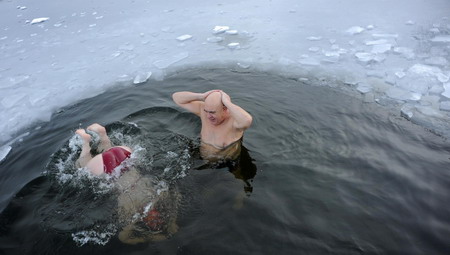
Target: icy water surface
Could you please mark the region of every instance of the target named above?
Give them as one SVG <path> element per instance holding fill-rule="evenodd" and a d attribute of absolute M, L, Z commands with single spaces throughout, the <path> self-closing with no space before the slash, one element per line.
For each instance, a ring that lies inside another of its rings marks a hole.
<path fill-rule="evenodd" d="M 374 104 L 364 104 L 361 100 L 335 91 L 327 87 L 263 73 L 240 73 L 225 69 L 213 70 L 187 70 L 173 75 L 162 81 L 152 81 L 139 85 L 121 84 L 116 89 L 66 108 L 55 114 L 50 122 L 30 131 L 1 164 L 0 184 L 2 213 L 0 217 L 0 249 L 6 254 L 123 254 L 127 253 L 142 254 L 156 253 L 171 254 L 325 254 L 448 254 L 450 227 L 448 202 L 450 198 L 449 148 L 447 141 Z M 94 122 L 105 124 L 116 143 L 122 143 L 145 152 L 135 154 L 142 174 L 160 180 L 159 184 L 180 194 L 181 199 L 175 210 L 178 231 L 165 240 L 127 246 L 118 240 L 115 208 L 117 196 L 104 181 L 79 176 L 54 163 L 55 157 L 67 158 L 70 139 L 78 126 L 85 127 Z M 249 111 L 254 117 L 253 125 L 245 134 L 243 144 L 247 150 L 243 166 L 238 171 L 224 167 L 216 169 L 203 165 L 196 152 L 200 122 L 196 117 L 177 108 L 171 100 L 171 93 L 181 90 L 204 91 L 216 88 L 226 91 L 235 103 Z"/>

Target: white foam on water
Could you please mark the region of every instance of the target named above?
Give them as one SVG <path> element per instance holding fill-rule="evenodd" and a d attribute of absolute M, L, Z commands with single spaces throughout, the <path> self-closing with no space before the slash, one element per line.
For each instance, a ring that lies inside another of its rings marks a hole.
<path fill-rule="evenodd" d="M 71 235 L 73 240 L 78 246 L 82 246 L 90 243 L 100 245 L 106 245 L 109 241 L 117 232 L 117 228 L 116 226 L 112 224 L 108 224 L 105 228 L 104 225 L 101 230 L 93 229 L 95 230 L 85 230 L 74 233 Z"/>

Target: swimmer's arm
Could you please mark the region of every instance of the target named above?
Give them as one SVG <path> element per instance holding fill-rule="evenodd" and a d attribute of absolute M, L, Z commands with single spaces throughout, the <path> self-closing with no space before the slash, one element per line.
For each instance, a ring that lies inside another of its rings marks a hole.
<path fill-rule="evenodd" d="M 223 105 L 227 107 L 230 114 L 234 120 L 233 126 L 237 129 L 244 130 L 250 127 L 252 123 L 252 116 L 246 111 L 237 105 L 233 104 L 230 99 L 229 95 L 222 91 L 221 90 L 222 97 L 222 101 Z"/>
<path fill-rule="evenodd" d="M 197 93 L 185 91 L 179 92 L 175 92 L 172 96 L 174 102 L 181 107 L 199 116 L 200 116 L 201 112 L 201 107 L 204 101 L 208 95 L 217 90 L 212 90 L 204 93 Z"/>

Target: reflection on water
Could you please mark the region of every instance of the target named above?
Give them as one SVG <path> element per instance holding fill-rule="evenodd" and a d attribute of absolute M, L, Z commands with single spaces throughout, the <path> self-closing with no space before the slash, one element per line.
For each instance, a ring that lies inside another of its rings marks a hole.
<path fill-rule="evenodd" d="M 130 254 L 247 254 L 251 253 L 268 254 L 329 254 L 449 254 L 450 207 L 445 206 L 450 199 L 449 147 L 448 142 L 404 120 L 396 114 L 313 83 L 313 87 L 300 81 L 263 73 L 240 73 L 227 70 L 187 70 L 161 81 L 153 81 L 133 88 L 121 87 L 62 110 L 55 115 L 50 123 L 45 124 L 15 145 L 5 161 L 1 163 L 0 187 L 4 209 L 0 216 L 0 249 L 7 254 Z M 125 245 L 117 237 L 126 224 L 118 224 L 117 201 L 119 194 L 110 181 L 98 179 L 71 171 L 70 138 L 78 125 L 85 126 L 93 122 L 108 123 L 107 129 L 113 143 L 127 145 L 137 152 L 132 161 L 141 176 L 153 180 L 156 186 L 180 195 L 175 208 L 177 231 L 165 240 L 142 245 Z M 221 88 L 254 117 L 252 127 L 246 131 L 239 160 L 205 164 L 200 155 L 199 143 L 200 121 L 192 114 L 175 110 L 170 95 L 177 90 L 204 91 Z M 47 165 L 57 166 L 43 175 Z M 79 247 L 86 237 L 91 241 Z"/>

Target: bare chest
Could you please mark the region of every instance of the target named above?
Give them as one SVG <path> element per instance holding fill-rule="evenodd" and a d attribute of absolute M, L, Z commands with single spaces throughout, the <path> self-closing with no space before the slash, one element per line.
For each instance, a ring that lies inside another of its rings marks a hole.
<path fill-rule="evenodd" d="M 202 125 L 201 136 L 202 142 L 212 145 L 218 148 L 223 148 L 236 141 L 239 140 L 243 133 L 237 132 L 233 128 L 231 119 L 228 120 L 221 124 L 216 126 L 211 124 L 206 120 L 202 120 Z"/>

